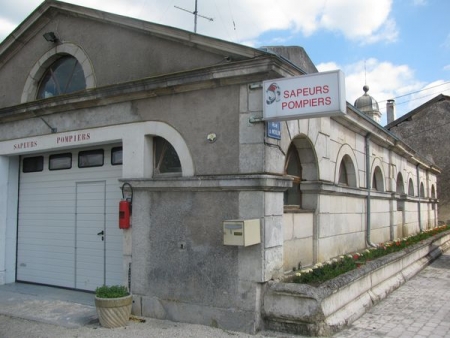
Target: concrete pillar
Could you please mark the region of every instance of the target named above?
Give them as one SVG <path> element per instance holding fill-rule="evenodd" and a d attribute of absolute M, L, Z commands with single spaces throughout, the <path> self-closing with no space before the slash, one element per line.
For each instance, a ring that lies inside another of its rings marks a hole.
<path fill-rule="evenodd" d="M 19 167 L 19 157 L 14 157 L 0 156 L 0 285 L 7 283 L 11 283 L 15 281 L 16 244 L 17 230 L 17 211 L 18 189 Z"/>
<path fill-rule="evenodd" d="M 124 136 L 123 141 L 123 178 L 149 178 L 153 176 L 153 138 L 148 136 L 131 134 Z"/>
<path fill-rule="evenodd" d="M 6 228 L 7 220 L 7 193 L 9 166 L 9 161 L 8 157 L 4 156 L 0 156 L 0 285 L 5 284 L 6 276 L 6 236 L 7 226 Z"/>

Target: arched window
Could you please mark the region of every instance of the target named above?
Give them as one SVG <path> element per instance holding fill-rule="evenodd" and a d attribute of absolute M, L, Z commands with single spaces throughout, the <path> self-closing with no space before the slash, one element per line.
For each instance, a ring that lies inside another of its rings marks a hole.
<path fill-rule="evenodd" d="M 432 185 L 431 190 L 431 198 L 436 199 L 436 192 L 435 187 L 436 186 Z"/>
<path fill-rule="evenodd" d="M 300 184 L 302 177 L 302 167 L 300 161 L 299 155 L 297 149 L 292 143 L 288 150 L 286 158 L 285 167 L 285 174 L 291 176 L 293 179 L 293 186 L 285 191 L 284 196 L 284 205 L 301 206 L 301 197 Z"/>
<path fill-rule="evenodd" d="M 426 197 L 425 195 L 425 191 L 423 182 L 421 182 L 420 187 L 420 197 Z"/>
<path fill-rule="evenodd" d="M 348 185 L 348 176 L 345 164 L 343 160 L 342 160 L 340 165 L 339 172 L 339 184 Z"/>
<path fill-rule="evenodd" d="M 377 166 L 374 171 L 372 182 L 372 189 L 379 191 L 384 191 L 383 175 L 381 171 L 380 167 Z"/>
<path fill-rule="evenodd" d="M 154 151 L 154 171 L 155 175 L 162 174 L 177 173 L 177 174 L 182 172 L 181 164 L 178 155 L 172 145 L 168 141 L 161 137 L 153 137 Z"/>
<path fill-rule="evenodd" d="M 405 194 L 404 187 L 403 177 L 401 173 L 398 173 L 397 177 L 396 186 L 396 193 L 399 194 Z"/>
<path fill-rule="evenodd" d="M 410 177 L 409 181 L 408 190 L 408 196 L 414 196 L 414 186 L 413 181 Z"/>
<path fill-rule="evenodd" d="M 356 174 L 354 165 L 352 160 L 350 156 L 348 155 L 344 155 L 341 161 L 339 169 L 339 184 L 348 185 L 346 186 L 356 187 Z"/>
<path fill-rule="evenodd" d="M 81 90 L 86 89 L 86 82 L 83 70 L 80 64 L 76 58 L 70 55 L 66 55 L 58 59 L 47 69 L 42 78 L 39 85 L 37 95 L 37 100 L 74 92 Z"/>
<path fill-rule="evenodd" d="M 431 187 L 431 197 L 432 199 L 436 199 L 436 192 L 435 187 L 433 184 Z M 433 200 L 432 205 L 432 210 L 435 210 L 436 206 L 436 204 Z"/>

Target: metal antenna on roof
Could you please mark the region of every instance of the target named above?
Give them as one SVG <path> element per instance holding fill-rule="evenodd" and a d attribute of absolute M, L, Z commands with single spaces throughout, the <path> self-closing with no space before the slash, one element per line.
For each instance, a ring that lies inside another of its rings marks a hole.
<path fill-rule="evenodd" d="M 367 85 L 366 72 L 366 59 L 364 62 L 365 79 L 365 85 Z"/>
<path fill-rule="evenodd" d="M 195 0 L 195 8 L 194 12 L 192 12 L 186 9 L 177 6 L 173 6 L 176 8 L 185 11 L 189 13 L 194 14 L 194 33 L 197 33 L 197 18 L 198 16 L 202 18 L 206 19 L 210 21 L 214 21 L 214 19 L 209 17 L 208 17 L 198 14 L 198 11 L 197 0 Z"/>

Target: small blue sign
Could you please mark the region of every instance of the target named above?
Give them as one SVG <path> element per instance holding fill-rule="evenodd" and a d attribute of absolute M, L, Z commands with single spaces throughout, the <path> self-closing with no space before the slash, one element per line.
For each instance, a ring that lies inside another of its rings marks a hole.
<path fill-rule="evenodd" d="M 267 136 L 270 138 L 272 138 L 280 140 L 281 138 L 281 123 L 279 122 L 267 122 Z"/>

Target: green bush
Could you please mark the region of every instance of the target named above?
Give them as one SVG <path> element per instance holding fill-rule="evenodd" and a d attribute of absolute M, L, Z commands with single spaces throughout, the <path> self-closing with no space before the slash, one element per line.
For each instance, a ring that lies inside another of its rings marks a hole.
<path fill-rule="evenodd" d="M 446 225 L 431 229 L 403 239 L 398 239 L 394 241 L 380 244 L 375 248 L 366 249 L 361 253 L 355 253 L 335 258 L 325 264 L 319 263 L 312 268 L 304 269 L 294 275 L 291 282 L 297 283 L 310 284 L 308 285 L 317 286 L 324 282 L 334 278 L 349 271 L 356 269 L 363 265 L 367 262 L 394 252 L 400 251 L 409 246 L 442 232 L 450 229 L 450 225 Z"/>
<path fill-rule="evenodd" d="M 98 287 L 96 288 L 95 295 L 99 298 L 117 298 L 124 297 L 129 295 L 129 293 L 126 287 L 125 286 L 117 285 L 108 286 L 104 285 L 105 286 Z"/>

